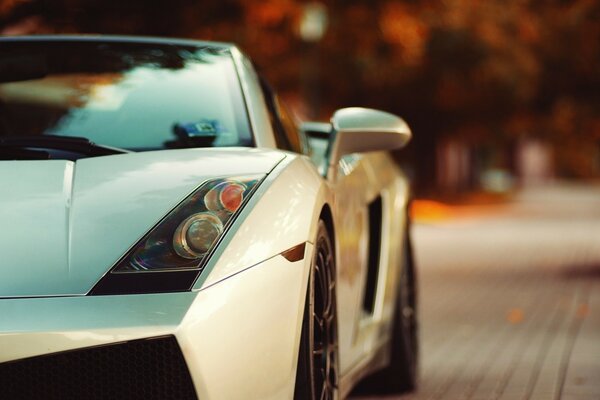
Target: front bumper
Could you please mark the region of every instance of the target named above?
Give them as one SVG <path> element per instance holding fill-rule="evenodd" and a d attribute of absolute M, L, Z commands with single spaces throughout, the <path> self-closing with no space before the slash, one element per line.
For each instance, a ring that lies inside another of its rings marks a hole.
<path fill-rule="evenodd" d="M 0 367 L 20 362 L 27 358 L 80 349 L 125 343 L 148 338 L 173 337 L 181 350 L 198 398 L 203 400 L 218 399 L 269 399 L 292 398 L 297 356 L 312 245 L 307 243 L 304 260 L 292 263 L 281 256 L 276 256 L 201 291 L 165 294 L 9 299 L 0 299 L 0 363 Z M 124 365 L 119 372 L 126 377 L 131 366 Z M 129 397 L 122 393 L 116 393 L 112 398 Z M 96 368 L 107 368 L 99 363 Z"/>
<path fill-rule="evenodd" d="M 174 336 L 163 337 L 81 349 L 39 356 L 0 364 L 0 383 L 3 398 L 8 399 L 110 399 L 119 398 L 137 400 L 157 400 L 170 399 L 193 400 L 197 399 L 194 387 L 184 359 Z"/>

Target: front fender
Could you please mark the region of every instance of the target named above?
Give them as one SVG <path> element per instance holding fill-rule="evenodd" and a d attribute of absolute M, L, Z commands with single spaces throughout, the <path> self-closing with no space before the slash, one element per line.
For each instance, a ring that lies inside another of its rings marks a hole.
<path fill-rule="evenodd" d="M 248 398 L 248 393 L 252 393 L 252 397 L 269 399 L 290 398 L 293 394 L 307 285 L 320 212 L 331 199 L 329 188 L 314 166 L 305 157 L 289 157 L 266 178 L 237 219 L 228 234 L 220 244 L 194 287 L 200 293 L 188 313 L 177 336 L 186 356 L 198 393 L 203 398 Z M 292 263 L 283 257 L 281 253 L 301 243 L 306 243 L 304 259 Z M 236 385 L 231 385 L 231 376 L 237 377 Z"/>
<path fill-rule="evenodd" d="M 306 289 L 304 281 L 310 266 L 313 247 L 309 242 L 305 248 L 305 256 L 303 260 L 291 262 L 279 254 L 226 280 L 200 291 L 179 327 L 176 336 L 186 359 L 199 399 L 209 400 L 230 399 L 258 399 L 273 400 L 293 397 Z"/>
<path fill-rule="evenodd" d="M 304 242 L 312 242 L 316 234 L 319 216 L 325 204 L 330 203 L 331 195 L 329 188 L 312 163 L 304 157 L 288 157 L 269 174 L 237 218 L 227 235 L 218 247 L 194 286 L 194 290 L 201 290 L 262 262 Z"/>

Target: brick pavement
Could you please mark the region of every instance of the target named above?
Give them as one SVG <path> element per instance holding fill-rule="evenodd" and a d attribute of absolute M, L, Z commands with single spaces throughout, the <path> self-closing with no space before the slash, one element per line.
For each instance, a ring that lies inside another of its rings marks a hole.
<path fill-rule="evenodd" d="M 517 195 L 510 204 L 472 207 L 471 211 L 456 219 L 415 224 L 413 235 L 420 272 L 421 380 L 418 391 L 402 400 L 469 399 L 473 400 L 488 399 L 505 400 L 522 399 L 567 400 L 600 399 L 600 187 L 561 184 L 556 186 L 528 190 Z"/>

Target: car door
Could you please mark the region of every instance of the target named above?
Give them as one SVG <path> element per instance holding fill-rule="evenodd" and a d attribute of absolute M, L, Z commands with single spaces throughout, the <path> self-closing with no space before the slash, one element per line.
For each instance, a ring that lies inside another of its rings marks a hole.
<path fill-rule="evenodd" d="M 376 195 L 369 181 L 369 174 L 365 166 L 364 155 L 358 154 L 352 154 L 343 157 L 340 161 L 334 177 L 331 177 L 335 194 L 333 207 L 335 217 L 338 248 L 337 259 L 337 271 L 338 321 L 339 327 L 338 336 L 340 348 L 340 362 L 341 374 L 345 375 L 358 366 L 364 355 L 365 331 L 360 324 L 366 314 L 365 307 L 365 300 L 367 268 L 367 263 L 369 255 L 369 220 L 368 205 Z"/>
<path fill-rule="evenodd" d="M 342 157 L 334 178 L 335 202 L 334 209 L 337 216 L 337 230 L 339 247 L 338 262 L 338 306 L 341 373 L 345 375 L 358 369 L 374 355 L 388 339 L 395 303 L 399 266 L 401 262 L 403 231 L 408 184 L 388 154 L 381 153 L 353 154 Z"/>

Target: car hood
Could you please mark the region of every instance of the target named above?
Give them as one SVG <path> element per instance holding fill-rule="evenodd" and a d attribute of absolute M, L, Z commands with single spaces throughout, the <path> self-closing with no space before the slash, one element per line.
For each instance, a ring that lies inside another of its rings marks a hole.
<path fill-rule="evenodd" d="M 226 149 L 192 149 L 145 152 L 82 159 L 75 162 L 62 160 L 28 161 L 0 161 L 0 285 L 0 297 L 23 297 L 85 294 L 127 251 L 163 217 L 206 179 L 223 176 L 267 173 L 285 157 L 281 152 L 255 149 L 230 148 Z"/>

